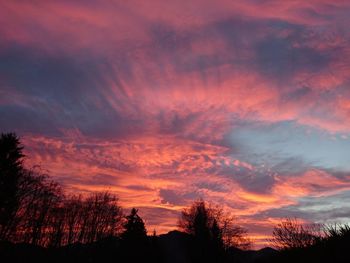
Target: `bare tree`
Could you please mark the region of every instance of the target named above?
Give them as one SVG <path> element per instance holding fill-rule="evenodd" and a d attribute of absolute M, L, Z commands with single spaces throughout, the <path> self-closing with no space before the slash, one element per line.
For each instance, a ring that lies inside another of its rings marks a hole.
<path fill-rule="evenodd" d="M 66 234 L 65 230 L 66 222 L 66 211 L 64 207 L 63 208 L 61 204 L 60 205 L 56 207 L 51 210 L 51 214 L 49 224 L 47 231 L 49 236 L 48 235 L 48 240 L 47 245 L 51 247 L 58 247 L 62 246 L 65 242 L 65 238 Z"/>
<path fill-rule="evenodd" d="M 303 248 L 311 246 L 317 242 L 322 239 L 322 225 L 317 224 L 313 224 L 305 225 L 307 224 L 302 224 L 296 219 L 287 218 L 287 219 L 282 220 L 282 222 L 275 226 L 273 232 L 273 237 L 270 242 L 277 248 L 281 250 L 296 248 Z"/>
<path fill-rule="evenodd" d="M 251 248 L 251 241 L 247 236 L 248 230 L 236 224 L 236 218 L 229 214 L 226 214 L 223 218 L 221 223 L 222 233 L 223 243 L 226 248 L 235 247 L 242 249 L 247 250 Z"/>
<path fill-rule="evenodd" d="M 66 224 L 65 233 L 66 231 L 67 238 L 66 242 L 67 244 L 71 244 L 79 241 L 78 236 L 79 238 L 79 234 L 81 231 L 82 223 L 83 219 L 82 218 L 84 205 L 81 196 L 71 196 L 64 201 L 64 209 Z"/>
<path fill-rule="evenodd" d="M 89 243 L 111 236 L 120 235 L 123 228 L 122 223 L 123 219 L 122 210 L 118 203 L 117 198 L 109 193 L 94 193 L 86 197 L 78 196 L 65 197 L 59 184 L 55 182 L 37 166 L 30 169 L 24 169 L 22 162 L 23 157 L 22 148 L 19 139 L 15 134 L 2 134 L 0 138 L 0 240 L 6 240 L 14 242 L 24 242 L 36 245 L 56 247 L 76 242 Z"/>
<path fill-rule="evenodd" d="M 47 245 L 48 230 L 52 221 L 53 212 L 56 207 L 58 207 L 62 199 L 62 196 L 60 186 L 56 183 L 48 179 L 47 176 L 38 176 L 37 181 L 33 189 L 32 194 L 30 197 L 30 203 L 27 203 L 25 208 L 25 221 L 24 223 L 25 241 L 32 244 L 37 245 Z"/>
<path fill-rule="evenodd" d="M 122 217 L 122 212 L 121 208 L 117 204 L 117 198 L 109 193 L 105 192 L 106 193 L 96 193 L 89 197 L 86 201 L 86 208 L 89 208 L 88 213 L 88 219 L 85 226 L 86 230 L 86 242 L 90 243 L 95 241 L 106 237 L 115 235 L 120 232 L 122 227 L 121 223 Z"/>
<path fill-rule="evenodd" d="M 77 210 L 70 214 L 70 225 L 69 230 L 70 234 L 70 238 L 69 242 L 72 242 L 72 235 L 77 236 L 77 241 L 83 243 L 90 243 L 109 236 L 115 236 L 120 234 L 122 229 L 122 220 L 123 216 L 121 207 L 117 203 L 117 198 L 109 193 L 105 192 L 106 193 L 95 193 L 89 196 L 79 204 L 76 202 L 70 204 Z M 74 228 L 78 231 L 75 233 L 71 232 Z"/>

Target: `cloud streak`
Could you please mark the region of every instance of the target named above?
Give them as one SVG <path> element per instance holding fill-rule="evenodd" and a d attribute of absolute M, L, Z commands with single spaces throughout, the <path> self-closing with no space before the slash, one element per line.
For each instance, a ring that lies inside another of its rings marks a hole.
<path fill-rule="evenodd" d="M 344 1 L 231 1 L 221 0 L 219 4 L 212 1 L 153 1 L 147 4 L 140 1 L 117 2 L 113 1 L 86 1 L 34 2 L 12 1 L 0 3 L 0 125 L 3 131 L 17 131 L 23 138 L 28 156 L 27 166 L 38 163 L 71 191 L 91 191 L 107 189 L 116 193 L 125 207 L 139 206 L 151 230 L 154 226 L 161 232 L 172 229 L 176 224 L 178 212 L 192 200 L 200 197 L 220 203 L 237 215 L 242 224 L 252 227 L 252 236 L 262 245 L 272 226 L 283 214 L 302 217 L 306 220 L 338 219 L 339 211 L 330 208 L 326 218 L 316 209 L 306 215 L 303 210 L 318 197 L 324 198 L 326 203 L 347 193 L 349 187 L 350 161 L 347 150 L 350 139 L 350 46 L 349 17 L 350 5 Z"/>

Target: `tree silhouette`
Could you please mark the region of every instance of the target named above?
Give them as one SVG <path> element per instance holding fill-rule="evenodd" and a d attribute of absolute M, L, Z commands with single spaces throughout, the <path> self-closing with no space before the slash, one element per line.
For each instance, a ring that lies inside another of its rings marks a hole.
<path fill-rule="evenodd" d="M 22 205 L 21 210 L 24 214 L 21 226 L 23 228 L 24 242 L 37 245 L 47 246 L 50 242 L 49 238 L 52 227 L 52 223 L 55 221 L 54 217 L 59 214 L 54 213 L 60 205 L 63 198 L 61 188 L 57 183 L 51 180 L 45 175 L 33 175 L 33 181 L 28 191 L 30 191 L 26 199 L 22 201 Z"/>
<path fill-rule="evenodd" d="M 138 210 L 133 208 L 128 216 L 124 216 L 115 196 L 107 192 L 100 192 L 77 196 L 65 195 L 59 184 L 54 181 L 39 168 L 25 169 L 23 163 L 23 148 L 15 133 L 1 134 L 0 141 L 0 240 L 0 248 L 1 262 L 27 262 L 27 258 L 35 262 L 114 262 L 114 257 L 123 262 L 174 262 L 178 259 L 182 262 L 304 262 L 349 262 L 350 256 L 347 251 L 350 240 L 350 227 L 346 225 L 336 225 L 330 226 L 313 224 L 307 225 L 299 223 L 297 219 L 285 219 L 274 228 L 272 242 L 281 252 L 252 251 L 242 251 L 233 248 L 248 248 L 250 244 L 246 237 L 246 230 L 237 225 L 235 218 L 221 207 L 201 200 L 196 201 L 189 207 L 182 211 L 179 226 L 185 233 L 175 231 L 171 234 L 157 236 L 154 230 L 153 237 L 148 237 L 144 221 L 138 214 Z M 267 252 L 269 256 L 255 261 L 254 257 Z M 173 257 L 177 252 L 181 257 Z M 253 261 L 246 260 L 248 255 Z"/>
<path fill-rule="evenodd" d="M 122 240 L 122 256 L 124 261 L 133 262 L 137 262 L 145 260 L 150 258 L 151 254 L 150 245 L 148 241 L 147 233 L 144 222 L 138 214 L 138 209 L 133 208 L 130 213 L 130 214 L 125 217 L 126 221 L 124 224 L 124 231 L 121 236 Z"/>
<path fill-rule="evenodd" d="M 126 216 L 126 222 L 124 225 L 125 230 L 122 235 L 122 239 L 127 241 L 128 242 L 143 242 L 147 237 L 147 233 L 144 222 L 143 221 L 141 217 L 137 214 L 138 210 L 134 208 L 133 208 L 128 216 Z"/>
<path fill-rule="evenodd" d="M 287 219 L 282 220 L 282 222 L 275 226 L 273 232 L 273 237 L 271 243 L 277 248 L 281 250 L 291 249 L 298 248 L 304 248 L 309 247 L 313 245 L 322 238 L 322 232 L 321 230 L 322 226 L 317 224 L 303 225 L 296 219 L 287 218 Z"/>
<path fill-rule="evenodd" d="M 85 243 L 92 243 L 107 237 L 118 236 L 122 231 L 122 208 L 118 206 L 116 197 L 106 192 L 98 193 L 93 193 L 85 197 L 65 196 L 59 184 L 51 180 L 49 176 L 43 173 L 40 167 L 36 166 L 31 169 L 24 169 L 22 162 L 24 156 L 22 152 L 23 148 L 17 136 L 12 133 L 1 135 L 0 142 L 0 239 L 18 243 L 22 242 L 47 247 L 58 247 L 76 242 Z"/>
<path fill-rule="evenodd" d="M 219 226 L 216 219 L 215 218 L 211 227 L 212 241 L 214 249 L 219 250 L 223 247 L 223 243 L 222 230 Z"/>
<path fill-rule="evenodd" d="M 18 194 L 19 188 L 19 182 L 23 169 L 22 162 L 24 155 L 22 151 L 23 147 L 20 143 L 19 138 L 13 133 L 8 133 L 6 134 L 1 134 L 0 141 L 0 240 L 8 239 L 11 235 L 13 229 L 11 226 L 19 206 L 19 198 Z"/>
<path fill-rule="evenodd" d="M 237 225 L 235 219 L 231 214 L 227 213 L 219 206 L 208 203 L 202 200 L 197 200 L 189 208 L 185 208 L 181 213 L 181 217 L 179 221 L 179 226 L 181 230 L 193 236 L 202 240 L 216 239 L 220 241 L 225 248 L 233 247 L 248 248 L 250 243 L 246 236 L 245 237 L 247 231 L 243 228 Z"/>
<path fill-rule="evenodd" d="M 223 256 L 224 250 L 233 247 L 242 247 L 241 244 L 250 244 L 245 237 L 246 230 L 236 225 L 233 217 L 226 213 L 224 211 L 221 207 L 212 205 L 200 200 L 194 202 L 190 207 L 183 210 L 179 222 L 179 228 L 192 236 L 194 241 L 193 256 L 193 261 L 198 262 L 219 262 L 223 260 Z"/>
<path fill-rule="evenodd" d="M 219 262 L 219 256 L 217 252 L 223 247 L 216 247 L 214 243 L 220 244 L 221 242 L 220 229 L 219 228 L 217 222 L 213 216 L 213 211 L 208 208 L 206 203 L 202 199 L 193 204 L 190 208 L 182 211 L 182 216 L 179 223 L 180 227 L 186 232 L 192 236 L 194 241 L 191 255 L 193 262 L 207 262 L 214 261 Z M 220 242 L 217 242 L 217 238 L 220 238 Z"/>
<path fill-rule="evenodd" d="M 81 228 L 80 237 L 80 242 L 91 243 L 104 238 L 117 235 L 121 232 L 122 226 L 122 211 L 120 206 L 118 206 L 116 197 L 107 192 L 102 193 L 95 193 L 89 196 L 83 203 L 83 209 L 82 213 L 83 217 Z"/>

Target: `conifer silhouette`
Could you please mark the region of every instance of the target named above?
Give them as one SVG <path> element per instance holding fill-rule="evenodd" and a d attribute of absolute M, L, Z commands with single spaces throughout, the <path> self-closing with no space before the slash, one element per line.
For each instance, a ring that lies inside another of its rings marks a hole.
<path fill-rule="evenodd" d="M 18 194 L 20 177 L 23 170 L 22 163 L 24 155 L 22 151 L 23 147 L 20 143 L 19 138 L 13 133 L 8 133 L 6 134 L 1 134 L 0 141 L 0 240 L 4 240 L 10 235 L 11 227 L 11 222 L 12 222 L 19 205 L 19 199 Z"/>

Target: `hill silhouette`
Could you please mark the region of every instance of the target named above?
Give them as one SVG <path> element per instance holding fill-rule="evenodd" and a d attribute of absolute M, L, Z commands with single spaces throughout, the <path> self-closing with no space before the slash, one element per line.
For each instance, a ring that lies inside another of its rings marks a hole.
<path fill-rule="evenodd" d="M 121 258 L 123 253 L 121 245 L 121 240 L 118 238 L 109 238 L 89 244 L 85 244 L 77 243 L 57 248 L 46 248 L 36 245 L 22 243 L 18 244 L 3 241 L 0 245 L 1 262 L 9 262 L 20 263 L 24 262 L 33 263 L 51 262 L 55 263 L 62 262 L 68 263 L 72 262 L 118 262 Z M 154 251 L 154 255 L 148 253 L 148 257 L 144 257 L 142 262 L 151 262 L 180 263 L 191 262 L 191 248 L 193 245 L 192 237 L 188 234 L 175 230 L 168 233 L 157 236 L 155 241 L 156 245 L 150 249 Z M 248 262 L 246 263 L 260 262 L 261 259 L 270 258 L 278 252 L 271 248 L 265 248 L 257 251 L 251 250 L 243 250 L 236 248 L 229 251 L 229 255 L 225 262 Z M 123 259 L 127 261 L 120 261 L 121 262 L 139 262 L 126 259 Z M 154 242 L 154 237 L 148 237 L 149 240 Z"/>
<path fill-rule="evenodd" d="M 124 259 L 122 259 L 122 253 L 120 245 L 120 239 L 116 238 L 108 238 L 89 244 L 82 244 L 78 243 L 57 248 L 46 248 L 36 245 L 26 244 L 22 243 L 16 244 L 8 242 L 0 242 L 0 248 L 1 262 L 26 263 L 41 263 L 46 262 L 59 263 L 63 262 L 67 263 L 74 262 L 82 263 L 89 262 L 140 262 Z M 299 262 L 304 263 L 314 262 L 341 263 L 350 262 L 350 255 L 348 252 L 350 241 L 349 236 L 339 238 L 331 239 L 308 248 L 294 249 L 283 251 L 278 251 L 269 247 L 258 250 L 243 250 L 236 248 L 229 249 L 225 262 L 246 263 L 256 263 Z M 154 254 L 149 254 L 148 257 L 143 258 L 142 262 L 151 262 L 180 263 L 191 262 L 191 235 L 178 231 L 172 231 L 168 233 L 160 235 L 156 238 L 156 246 L 152 247 Z M 148 237 L 149 241 L 155 237 Z"/>

